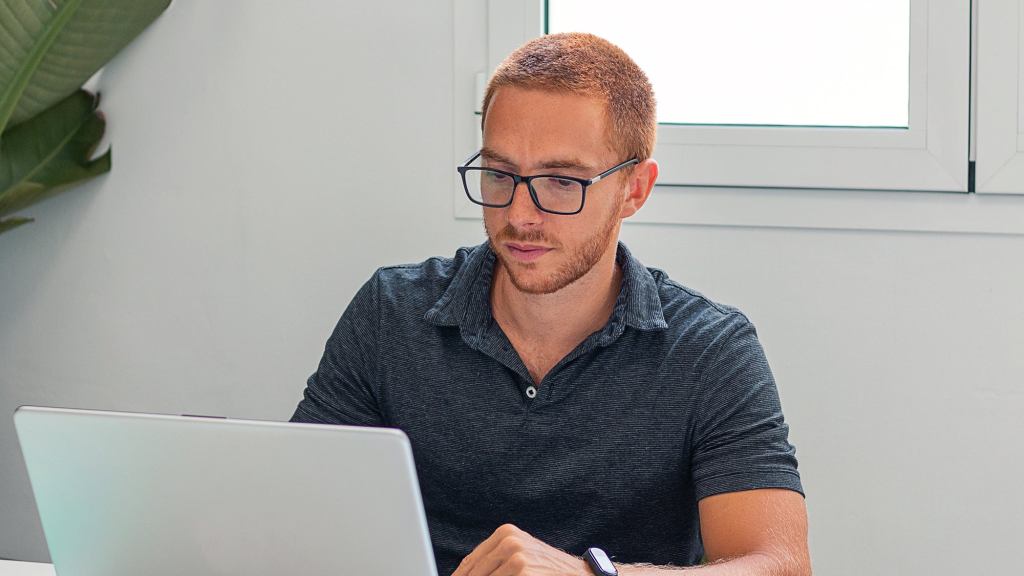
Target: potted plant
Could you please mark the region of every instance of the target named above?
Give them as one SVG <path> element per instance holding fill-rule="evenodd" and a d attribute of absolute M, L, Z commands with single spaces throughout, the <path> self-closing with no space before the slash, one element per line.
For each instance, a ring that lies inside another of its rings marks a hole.
<path fill-rule="evenodd" d="M 164 11 L 171 0 L 4 0 L 5 7 L 0 12 L 0 233 L 30 222 L 32 218 L 12 215 L 75 184 L 111 170 L 111 150 L 94 159 L 93 154 L 103 135 L 105 127 L 104 117 L 98 109 L 99 97 L 80 87 Z"/>

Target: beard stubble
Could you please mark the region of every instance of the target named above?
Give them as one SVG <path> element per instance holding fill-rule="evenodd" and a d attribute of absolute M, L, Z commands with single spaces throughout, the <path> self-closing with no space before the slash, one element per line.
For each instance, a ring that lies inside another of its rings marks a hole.
<path fill-rule="evenodd" d="M 565 247 L 549 238 L 542 230 L 517 230 L 508 224 L 495 236 L 487 228 L 485 219 L 485 228 L 491 248 L 498 257 L 514 287 L 521 292 L 534 295 L 549 294 L 556 292 L 572 284 L 588 273 L 597 263 L 611 242 L 618 220 L 617 216 L 618 210 L 613 210 L 598 230 L 583 242 L 579 248 L 568 254 L 568 260 L 563 263 L 547 277 L 531 283 L 520 271 L 524 268 L 528 270 L 536 268 L 537 264 L 512 262 L 497 247 L 503 242 L 541 243 L 561 251 Z"/>

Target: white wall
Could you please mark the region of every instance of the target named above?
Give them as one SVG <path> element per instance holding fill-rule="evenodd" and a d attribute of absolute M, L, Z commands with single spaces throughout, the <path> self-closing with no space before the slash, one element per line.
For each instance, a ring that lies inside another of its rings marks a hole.
<path fill-rule="evenodd" d="M 177 0 L 163 18 L 108 68 L 101 81 L 115 160 L 111 174 L 28 211 L 39 221 L 0 237 L 0 473 L 0 557 L 43 560 L 46 554 L 9 416 L 17 405 L 36 404 L 284 419 L 289 416 L 330 330 L 354 291 L 377 266 L 445 254 L 484 238 L 479 222 L 452 218 L 453 150 L 453 36 L 451 2 L 278 2 Z M 944 574 L 1013 572 L 1016 540 L 1024 531 L 1024 498 L 1014 484 L 1024 473 L 1020 440 L 1024 402 L 1024 237 L 632 225 L 623 234 L 639 258 L 721 301 L 740 306 L 755 320 L 776 373 L 809 497 L 814 561 L 819 574 Z"/>

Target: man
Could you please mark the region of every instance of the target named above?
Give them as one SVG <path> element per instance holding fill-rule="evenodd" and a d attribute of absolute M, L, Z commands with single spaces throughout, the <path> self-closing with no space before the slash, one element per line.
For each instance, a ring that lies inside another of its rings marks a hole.
<path fill-rule="evenodd" d="M 652 154 L 656 127 L 653 93 L 645 75 L 620 48 L 589 34 L 556 34 L 531 41 L 509 56 L 489 82 L 483 108 L 483 149 L 460 169 L 470 199 L 482 205 L 488 242 L 444 259 L 382 269 L 361 289 L 342 316 L 292 421 L 398 427 L 410 437 L 440 574 L 462 576 L 602 573 L 580 557 L 590 547 L 605 549 L 622 575 L 652 575 L 708 561 L 696 571 L 708 574 L 809 574 L 806 516 L 799 476 L 771 373 L 750 322 L 738 310 L 716 304 L 668 279 L 663 272 L 643 267 L 617 240 L 621 221 L 641 209 L 659 174 Z"/>

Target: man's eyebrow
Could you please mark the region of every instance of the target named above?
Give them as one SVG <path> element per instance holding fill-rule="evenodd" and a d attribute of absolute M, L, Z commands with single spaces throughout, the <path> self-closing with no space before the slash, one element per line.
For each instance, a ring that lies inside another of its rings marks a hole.
<path fill-rule="evenodd" d="M 537 167 L 541 169 L 571 169 L 585 172 L 594 171 L 593 167 L 575 158 L 566 158 L 562 159 L 552 159 L 543 162 Z M 517 167 L 515 162 L 490 148 L 485 147 L 481 149 L 481 157 L 488 161 L 506 165 L 510 167 Z"/>
<path fill-rule="evenodd" d="M 540 168 L 547 169 L 570 169 L 585 172 L 593 171 L 595 169 L 579 160 L 568 158 L 570 159 L 557 159 L 544 162 L 540 165 Z"/>
<path fill-rule="evenodd" d="M 481 157 L 486 160 L 506 165 L 512 167 L 516 165 L 512 160 L 487 147 L 483 147 L 480 152 Z"/>

